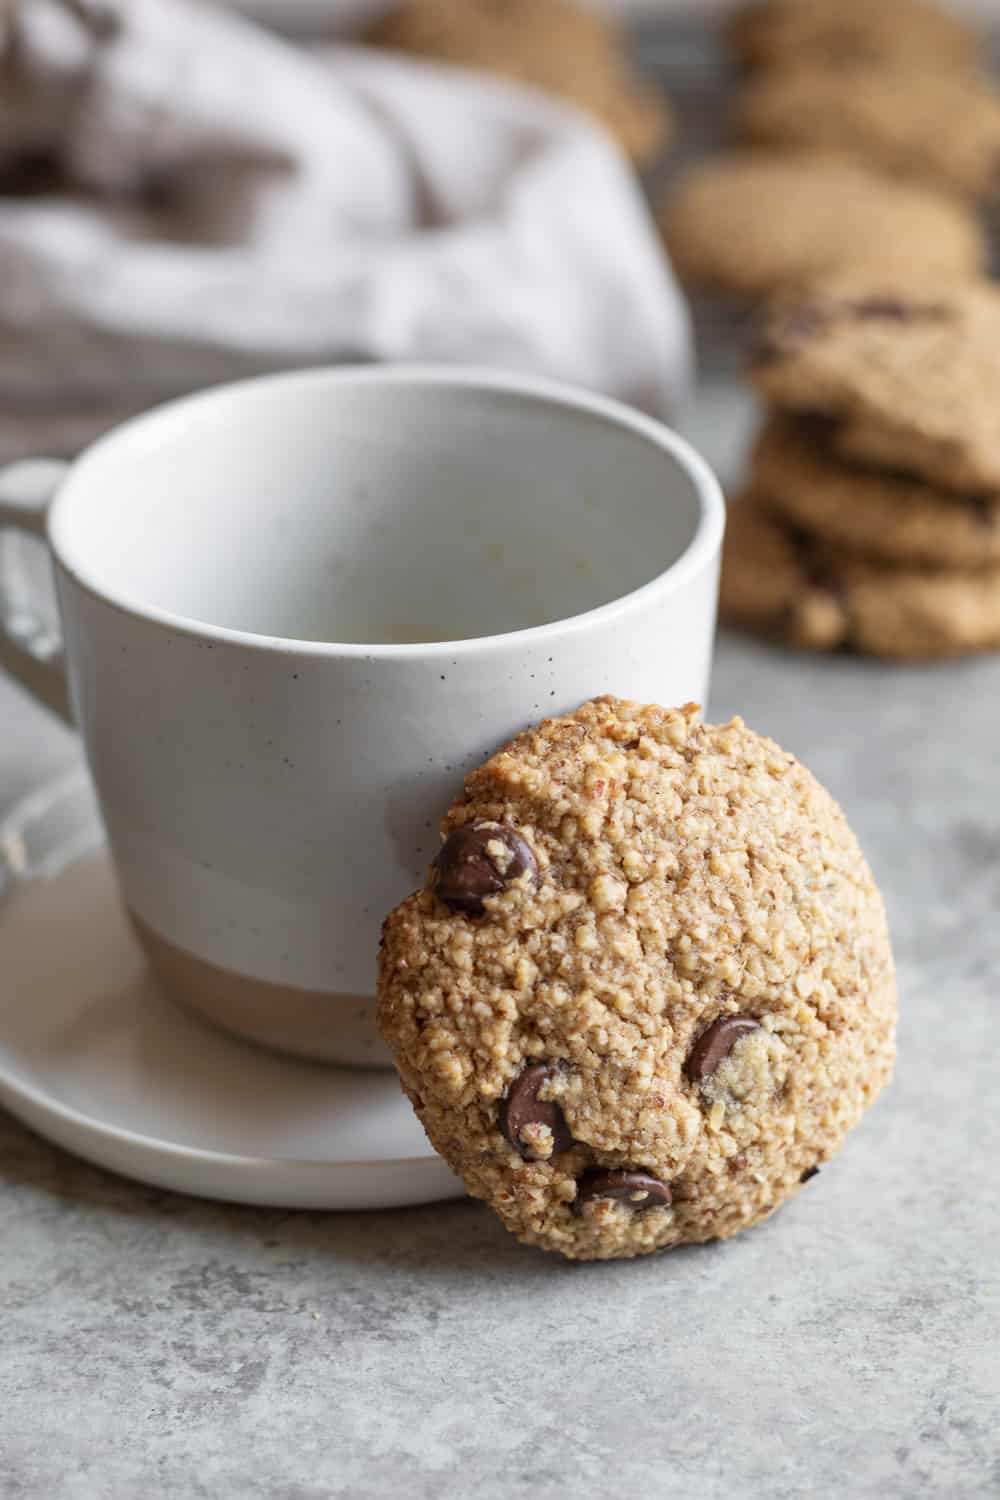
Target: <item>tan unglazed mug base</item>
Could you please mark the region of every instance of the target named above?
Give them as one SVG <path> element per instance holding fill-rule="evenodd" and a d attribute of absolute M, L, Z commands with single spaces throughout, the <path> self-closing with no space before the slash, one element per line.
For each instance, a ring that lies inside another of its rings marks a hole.
<path fill-rule="evenodd" d="M 160 985 L 172 1000 L 229 1034 L 303 1058 L 357 1066 L 386 1067 L 391 1065 L 388 1053 L 374 1035 L 374 997 L 300 989 L 240 975 L 192 955 L 156 933 L 133 910 L 127 910 L 132 926 Z"/>

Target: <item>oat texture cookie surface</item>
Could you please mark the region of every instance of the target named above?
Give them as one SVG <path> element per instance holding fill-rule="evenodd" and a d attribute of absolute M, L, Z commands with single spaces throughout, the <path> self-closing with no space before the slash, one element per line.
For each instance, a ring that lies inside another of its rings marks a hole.
<path fill-rule="evenodd" d="M 782 307 L 769 320 L 751 370 L 757 390 L 781 408 L 824 413 L 836 419 L 833 445 L 845 456 L 919 475 L 946 489 L 966 494 L 992 494 L 1000 490 L 1000 294 L 986 282 L 919 292 L 865 288 L 820 295 Z"/>
<path fill-rule="evenodd" d="M 988 79 L 929 69 L 921 72 L 873 65 L 834 68 L 804 64 L 757 74 L 745 85 L 734 110 L 737 133 L 746 141 L 775 146 L 821 149 L 850 153 L 889 173 L 932 183 L 959 194 L 992 198 L 1000 187 L 1000 94 Z"/>
<path fill-rule="evenodd" d="M 595 116 L 634 160 L 643 164 L 655 158 L 668 142 L 673 131 L 670 109 L 659 90 L 636 74 L 629 62 L 625 37 L 612 22 L 573 0 L 402 0 L 371 27 L 364 39 L 370 44 L 441 62 L 494 73 L 558 96 Z"/>
<path fill-rule="evenodd" d="M 968 69 L 979 65 L 983 48 L 982 38 L 966 20 L 926 0 L 815 0 L 757 0 L 736 10 L 727 25 L 727 40 L 739 59 L 749 66 L 798 64 L 809 61 L 827 64 L 867 62 L 904 64 L 918 67 Z"/>
<path fill-rule="evenodd" d="M 831 432 L 824 420 L 774 413 L 765 424 L 755 444 L 752 460 L 753 484 L 778 516 L 821 540 L 897 565 L 944 569 L 976 569 L 1000 565 L 1000 495 L 963 496 L 910 476 L 845 461 L 834 451 Z"/>
<path fill-rule="evenodd" d="M 948 280 L 969 278 L 986 265 L 986 241 L 981 227 L 967 207 L 935 190 L 891 180 L 861 164 L 835 155 L 746 150 L 716 157 L 690 171 L 665 201 L 660 217 L 667 244 L 678 270 L 687 281 L 754 298 L 787 288 L 806 286 L 850 270 L 902 280 L 939 276 Z"/>
<path fill-rule="evenodd" d="M 402 1081 L 435 1147 L 522 1241 L 581 1260 L 622 1257 L 732 1235 L 772 1212 L 832 1156 L 888 1079 L 893 1059 L 895 984 L 883 903 L 840 808 L 796 760 L 737 720 L 717 727 L 703 725 L 693 704 L 673 711 L 604 697 L 523 733 L 467 778 L 464 794 L 443 820 L 444 841 L 428 884 L 389 915 L 380 956 L 378 1015 Z"/>
<path fill-rule="evenodd" d="M 831 546 L 787 523 L 773 511 L 766 496 L 752 492 L 731 505 L 725 543 L 719 609 L 724 620 L 799 649 L 824 652 L 845 649 L 896 661 L 918 661 L 948 658 L 1000 646 L 1000 566 L 947 569 L 892 565 L 850 550 Z"/>

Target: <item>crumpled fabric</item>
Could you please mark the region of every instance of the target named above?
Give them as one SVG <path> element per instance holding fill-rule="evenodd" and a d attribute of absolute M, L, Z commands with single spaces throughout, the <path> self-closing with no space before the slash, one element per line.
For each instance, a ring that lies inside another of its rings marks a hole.
<path fill-rule="evenodd" d="M 70 454 L 120 418 L 177 393 L 261 371 L 349 361 L 448 361 L 541 373 L 612 394 L 663 417 L 677 413 L 690 381 L 688 316 L 635 180 L 613 144 L 583 114 L 513 85 L 345 45 L 305 52 L 233 14 L 181 0 L 21 0 L 0 15 L 0 458 Z"/>

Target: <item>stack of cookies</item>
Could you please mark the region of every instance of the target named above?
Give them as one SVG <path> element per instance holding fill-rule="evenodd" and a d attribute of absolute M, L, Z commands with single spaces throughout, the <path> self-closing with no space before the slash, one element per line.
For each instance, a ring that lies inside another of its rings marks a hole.
<path fill-rule="evenodd" d="M 894 280 L 965 279 L 986 268 L 987 242 L 977 216 L 968 205 L 928 187 L 892 179 L 856 160 L 821 152 L 790 153 L 760 149 L 723 153 L 690 171 L 664 204 L 661 223 L 673 261 L 686 284 L 753 303 L 847 272 L 865 272 Z"/>
<path fill-rule="evenodd" d="M 687 284 L 753 302 L 848 271 L 920 281 L 928 275 L 958 280 L 986 267 L 986 254 L 977 204 L 1000 188 L 1000 97 L 984 73 L 982 40 L 968 24 L 924 0 L 754 0 L 735 14 L 726 32 L 730 48 L 745 76 L 734 114 L 739 148 L 695 167 L 664 203 L 660 220 L 672 255 Z"/>
<path fill-rule="evenodd" d="M 1000 187 L 1000 93 L 985 74 L 982 40 L 959 18 L 922 0 L 894 0 L 880 5 L 867 0 L 798 0 L 789 6 L 780 0 L 760 0 L 735 17 L 729 36 L 739 58 L 753 70 L 736 103 L 736 132 L 743 141 L 770 147 L 831 150 L 848 154 L 892 176 L 930 185 L 964 198 L 992 199 Z"/>
<path fill-rule="evenodd" d="M 668 143 L 671 133 L 670 109 L 659 90 L 632 70 L 625 37 L 616 24 L 573 0 L 399 0 L 363 39 L 373 45 L 448 64 L 489 72 L 544 90 L 588 112 L 601 122 L 630 158 L 643 166 L 654 160 Z"/>
<path fill-rule="evenodd" d="M 734 13 L 728 23 L 726 37 L 730 49 L 742 67 L 755 72 L 805 64 L 842 68 L 870 64 L 973 72 L 981 63 L 983 44 L 975 29 L 952 12 L 926 0 L 791 0 L 752 0 Z"/>
<path fill-rule="evenodd" d="M 752 367 L 753 384 L 772 405 L 752 455 L 748 489 L 732 509 L 722 585 L 723 617 L 796 645 L 821 650 L 848 648 L 890 658 L 929 658 L 1000 646 L 1000 290 L 984 280 L 920 292 L 872 282 L 833 286 L 773 311 Z"/>

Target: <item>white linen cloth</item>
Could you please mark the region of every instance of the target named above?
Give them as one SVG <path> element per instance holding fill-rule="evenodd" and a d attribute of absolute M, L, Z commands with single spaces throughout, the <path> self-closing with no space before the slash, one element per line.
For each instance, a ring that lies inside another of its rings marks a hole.
<path fill-rule="evenodd" d="M 686 312 L 633 177 L 614 146 L 584 116 L 524 89 L 352 47 L 303 52 L 231 14 L 179 0 L 21 0 L 6 36 L 8 82 L 0 98 L 0 170 L 26 155 L 56 157 L 73 190 L 44 197 L 0 197 L 0 457 L 71 452 L 118 417 L 180 391 L 256 371 L 343 360 L 445 360 L 545 373 L 609 392 L 663 416 L 676 412 L 689 378 L 690 346 Z"/>

